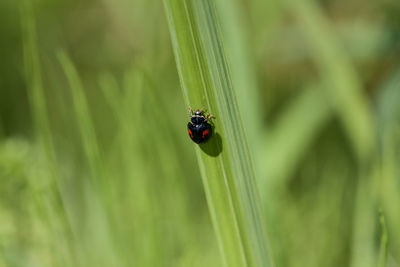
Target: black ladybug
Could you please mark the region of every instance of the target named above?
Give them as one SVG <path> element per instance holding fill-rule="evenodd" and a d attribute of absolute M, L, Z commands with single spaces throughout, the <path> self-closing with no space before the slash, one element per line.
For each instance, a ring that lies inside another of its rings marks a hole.
<path fill-rule="evenodd" d="M 214 116 L 209 114 L 204 114 L 203 111 L 198 109 L 193 113 L 191 109 L 189 107 L 189 112 L 191 117 L 191 121 L 187 125 L 190 138 L 196 143 L 198 144 L 205 143 L 212 135 L 212 126 L 207 122 L 212 118 L 214 118 Z"/>

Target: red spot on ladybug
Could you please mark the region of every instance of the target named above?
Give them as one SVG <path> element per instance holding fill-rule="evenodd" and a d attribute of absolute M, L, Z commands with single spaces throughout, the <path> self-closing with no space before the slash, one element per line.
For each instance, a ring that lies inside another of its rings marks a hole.
<path fill-rule="evenodd" d="M 193 138 L 193 135 L 191 130 L 189 128 L 188 131 L 189 135 Z"/>
<path fill-rule="evenodd" d="M 209 129 L 207 129 L 203 131 L 202 134 L 202 138 L 203 138 L 207 135 L 209 134 Z"/>

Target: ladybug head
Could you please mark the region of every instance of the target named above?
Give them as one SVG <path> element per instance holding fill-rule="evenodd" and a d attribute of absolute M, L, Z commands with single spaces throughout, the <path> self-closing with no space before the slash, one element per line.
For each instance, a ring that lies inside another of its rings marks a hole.
<path fill-rule="evenodd" d="M 195 109 L 194 115 L 198 116 L 202 116 L 203 115 L 203 111 L 198 109 L 196 111 Z"/>

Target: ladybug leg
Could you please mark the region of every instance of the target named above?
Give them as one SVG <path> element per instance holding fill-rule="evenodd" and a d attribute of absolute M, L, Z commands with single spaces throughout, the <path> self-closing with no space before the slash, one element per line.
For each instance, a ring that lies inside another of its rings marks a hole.
<path fill-rule="evenodd" d="M 191 107 L 188 107 L 189 113 L 190 118 L 193 114 Z"/>
<path fill-rule="evenodd" d="M 208 113 L 206 113 L 205 116 L 206 120 L 208 121 L 212 119 L 213 118 L 215 118 L 215 116 Z"/>

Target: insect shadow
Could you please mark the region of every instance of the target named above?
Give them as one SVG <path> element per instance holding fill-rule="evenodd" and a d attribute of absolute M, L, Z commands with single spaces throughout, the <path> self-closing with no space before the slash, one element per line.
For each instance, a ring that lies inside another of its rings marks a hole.
<path fill-rule="evenodd" d="M 222 139 L 218 132 L 216 132 L 208 141 L 208 142 L 199 145 L 202 151 L 206 153 L 208 155 L 212 157 L 216 157 L 221 153 L 223 148 Z"/>

